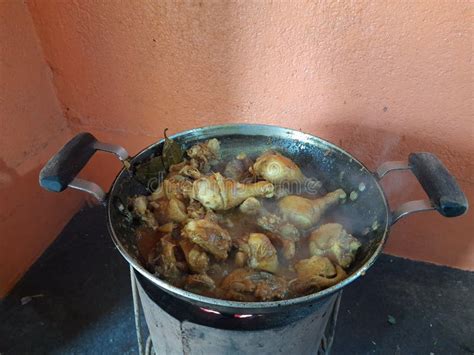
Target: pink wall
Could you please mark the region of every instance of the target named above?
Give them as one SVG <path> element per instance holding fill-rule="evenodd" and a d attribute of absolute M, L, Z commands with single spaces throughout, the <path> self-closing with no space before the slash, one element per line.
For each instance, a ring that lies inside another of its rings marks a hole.
<path fill-rule="evenodd" d="M 474 202 L 472 91 L 472 5 L 466 2 L 291 2 L 159 2 L 150 0 L 138 2 L 99 2 L 95 1 L 67 2 L 29 0 L 28 4 L 49 63 L 60 102 L 73 129 L 94 131 L 101 138 L 122 144 L 133 152 L 160 137 L 165 126 L 176 132 L 199 126 L 230 122 L 268 123 L 296 128 L 331 140 L 352 152 L 372 168 L 389 159 L 405 159 L 411 151 L 430 151 L 438 154 L 457 177 L 470 198 Z M 414 216 L 395 226 L 386 250 L 394 254 L 474 270 L 473 212 L 461 218 L 446 220 L 433 213 Z M 407 200 L 420 194 L 413 180 L 399 175 L 392 179 L 389 194 Z M 103 183 L 109 182 L 119 164 L 100 156 L 88 173 Z M 110 164 L 110 173 L 99 168 L 105 163 Z"/>
<path fill-rule="evenodd" d="M 25 4 L 20 1 L 0 1 L 0 129 L 2 133 L 0 143 L 0 298 L 5 294 L 52 241 L 76 210 L 82 198 L 78 193 L 68 193 L 62 196 L 54 196 L 41 190 L 38 185 L 38 175 L 40 168 L 47 160 L 71 135 L 67 123 L 55 94 L 50 71 L 45 61 L 37 39 L 31 17 Z"/>

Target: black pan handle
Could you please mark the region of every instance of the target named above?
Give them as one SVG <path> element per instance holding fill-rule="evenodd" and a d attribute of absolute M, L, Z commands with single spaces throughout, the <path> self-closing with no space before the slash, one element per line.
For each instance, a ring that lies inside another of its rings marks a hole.
<path fill-rule="evenodd" d="M 445 217 L 456 217 L 464 214 L 468 208 L 468 202 L 466 197 L 455 178 L 435 155 L 431 153 L 421 152 L 423 153 L 414 153 L 410 154 L 408 159 L 411 170 L 418 180 L 425 191 L 436 210 Z"/>
<path fill-rule="evenodd" d="M 58 152 L 49 160 L 40 172 L 39 179 L 40 186 L 49 191 L 56 192 L 60 192 L 69 187 L 75 188 L 90 193 L 100 201 L 104 200 L 105 194 L 101 188 L 95 183 L 77 178 L 77 176 L 97 150 L 100 150 L 116 154 L 120 160 L 124 161 L 128 158 L 128 154 L 125 149 L 119 146 L 100 142 L 91 134 L 86 132 L 81 132 L 73 138 Z"/>
<path fill-rule="evenodd" d="M 392 214 L 392 224 L 401 218 L 412 213 L 417 212 L 436 209 L 440 214 L 446 217 L 455 217 L 465 214 L 468 208 L 468 202 L 466 197 L 455 178 L 438 158 L 434 154 L 423 152 L 421 153 L 413 153 L 409 155 L 408 162 L 386 162 L 379 167 L 376 172 L 376 176 L 380 179 L 388 173 L 397 170 L 411 170 L 428 196 L 430 200 L 420 200 L 407 202 L 398 207 Z"/>

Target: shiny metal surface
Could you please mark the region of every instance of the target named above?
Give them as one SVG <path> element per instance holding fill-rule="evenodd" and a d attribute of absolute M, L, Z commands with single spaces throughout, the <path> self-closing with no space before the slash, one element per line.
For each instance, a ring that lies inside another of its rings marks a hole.
<path fill-rule="evenodd" d="M 411 214 L 419 212 L 435 210 L 430 201 L 428 200 L 415 200 L 404 203 L 392 212 L 391 223 L 392 225 L 402 218 Z"/>
<path fill-rule="evenodd" d="M 297 162 L 308 177 L 314 174 L 332 189 L 341 187 L 348 191 L 358 191 L 359 198 L 341 207 L 341 219 L 351 225 L 349 230 L 359 237 L 363 244 L 362 250 L 349 274 L 348 278 L 329 288 L 314 294 L 286 300 L 267 302 L 238 302 L 206 297 L 172 286 L 149 272 L 141 263 L 133 232 L 121 227 L 122 219 L 115 206 L 114 197 L 124 201 L 128 196 L 146 192 L 142 187 L 135 184 L 128 171 L 124 169 L 117 175 L 110 192 L 107 205 L 108 227 L 113 240 L 118 249 L 129 263 L 141 274 L 158 287 L 178 298 L 199 306 L 229 313 L 247 314 L 279 312 L 283 308 L 299 307 L 320 302 L 364 274 L 373 263 L 382 250 L 390 227 L 389 208 L 383 192 L 375 177 L 362 163 L 340 148 L 322 139 L 300 132 L 279 127 L 262 125 L 225 125 L 193 129 L 170 137 L 187 148 L 198 142 L 213 138 L 220 139 L 224 159 L 244 151 L 251 156 L 259 154 L 268 149 L 276 149 Z M 132 166 L 161 151 L 164 139 L 144 149 L 131 160 Z"/>
<path fill-rule="evenodd" d="M 340 299 L 342 291 L 335 293 L 324 302 L 313 308 L 299 318 L 288 320 L 282 317 L 275 321 L 268 321 L 274 315 L 254 315 L 250 314 L 230 315 L 224 315 L 217 313 L 205 312 L 200 308 L 186 309 L 188 305 L 182 302 L 175 305 L 176 299 L 164 301 L 149 294 L 139 278 L 134 278 L 135 289 L 137 289 L 156 355 L 211 354 L 252 354 L 256 352 L 260 355 L 286 354 L 329 355 L 335 332 L 335 328 Z M 196 316 L 202 317 L 201 321 L 196 321 Z M 255 328 L 252 324 L 263 324 Z"/>
<path fill-rule="evenodd" d="M 390 161 L 382 164 L 377 168 L 376 173 L 377 178 L 380 179 L 384 177 L 387 174 L 393 171 L 408 170 L 410 170 L 410 166 L 409 166 L 408 162 L 402 161 Z"/>
<path fill-rule="evenodd" d="M 129 156 L 128 152 L 122 147 L 118 145 L 100 142 L 98 141 L 94 143 L 94 149 L 112 153 L 114 154 L 122 161 L 126 160 Z"/>
<path fill-rule="evenodd" d="M 68 187 L 82 191 L 91 194 L 97 201 L 101 203 L 105 203 L 106 198 L 106 194 L 100 186 L 93 182 L 76 177 L 72 182 L 68 184 Z M 115 154 L 121 161 L 125 161 L 129 156 L 127 151 L 122 147 L 118 145 L 101 142 L 97 141 L 93 144 L 95 149 Z"/>
<path fill-rule="evenodd" d="M 414 213 L 435 210 L 435 209 L 429 200 L 415 200 L 404 203 L 391 212 L 391 223 L 392 225 L 402 218 Z M 396 171 L 411 170 L 408 162 L 400 161 L 390 161 L 384 163 L 380 165 L 375 174 L 378 179 L 382 179 L 386 175 L 391 172 Z"/>
<path fill-rule="evenodd" d="M 82 191 L 91 194 L 95 199 L 101 203 L 104 203 L 106 198 L 106 194 L 100 186 L 93 182 L 81 179 L 76 177 L 77 178 L 74 178 L 72 182 L 68 184 L 68 187 Z"/>

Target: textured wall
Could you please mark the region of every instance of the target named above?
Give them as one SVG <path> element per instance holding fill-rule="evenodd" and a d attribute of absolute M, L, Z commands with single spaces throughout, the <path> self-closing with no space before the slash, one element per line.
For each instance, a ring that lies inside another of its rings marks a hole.
<path fill-rule="evenodd" d="M 474 199 L 472 93 L 472 5 L 467 2 L 401 2 L 381 1 L 337 2 L 193 1 L 189 2 L 127 1 L 48 1 L 30 0 L 28 4 L 50 66 L 60 101 L 72 126 L 78 130 L 91 130 L 100 136 L 122 143 L 133 151 L 160 136 L 166 126 L 173 131 L 226 122 L 247 122 L 270 123 L 299 129 L 331 140 L 349 150 L 372 167 L 388 159 L 404 159 L 410 151 L 428 150 L 439 154 Z M 433 214 L 414 216 L 394 227 L 387 251 L 400 255 L 474 270 L 473 214 L 449 221 Z M 398 174 L 389 188 L 389 193 L 407 199 L 419 194 L 412 179 Z M 103 164 L 109 159 L 100 160 L 88 170 L 91 176 L 103 175 L 102 182 L 109 180 L 115 171 L 104 173 Z"/>
<path fill-rule="evenodd" d="M 29 12 L 25 4 L 20 1 L 0 1 L 0 202 L 0 298 L 4 295 L 51 242 L 78 207 L 81 195 L 74 193 L 59 196 L 44 192 L 38 187 L 38 174 L 41 166 L 49 157 L 70 135 L 66 120 L 56 99 L 50 71 L 44 60 Z"/>

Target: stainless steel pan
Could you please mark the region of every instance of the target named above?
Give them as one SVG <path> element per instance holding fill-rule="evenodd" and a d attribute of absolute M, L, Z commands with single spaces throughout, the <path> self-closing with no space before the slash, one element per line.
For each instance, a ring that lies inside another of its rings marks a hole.
<path fill-rule="evenodd" d="M 250 155 L 257 155 L 268 149 L 275 149 L 294 160 L 302 169 L 306 176 L 318 178 L 329 191 L 341 187 L 355 198 L 337 209 L 337 220 L 362 241 L 363 245 L 350 271 L 347 279 L 325 290 L 299 298 L 272 302 L 238 302 L 206 297 L 172 286 L 151 273 L 142 266 L 135 239 L 134 230 L 130 228 L 121 209 L 121 201 L 126 201 L 129 196 L 147 193 L 145 187 L 133 179 L 128 169 L 121 169 L 107 194 L 96 184 L 75 177 L 97 149 L 114 153 L 123 161 L 129 156 L 123 147 L 99 142 L 89 133 L 81 133 L 74 138 L 45 165 L 40 174 L 40 185 L 50 191 L 59 192 L 69 187 L 89 192 L 105 205 L 107 212 L 107 223 L 110 234 L 117 248 L 133 268 L 158 287 L 172 295 L 199 306 L 223 312 L 247 314 L 277 312 L 285 308 L 316 304 L 355 280 L 366 272 L 381 252 L 391 226 L 404 216 L 421 211 L 436 210 L 447 218 L 464 214 L 468 207 L 468 203 L 456 180 L 432 153 L 412 153 L 408 158 L 408 162 L 388 162 L 383 164 L 373 173 L 354 157 L 342 149 L 320 138 L 293 130 L 274 126 L 241 124 L 205 127 L 183 132 L 170 137 L 186 148 L 198 142 L 213 138 L 219 138 L 224 159 L 232 157 L 243 151 Z M 385 175 L 393 170 L 411 170 L 427 193 L 429 199 L 406 202 L 392 211 L 378 181 Z M 133 166 L 147 160 L 155 154 L 160 154 L 165 140 L 161 140 L 145 149 L 129 160 Z"/>

